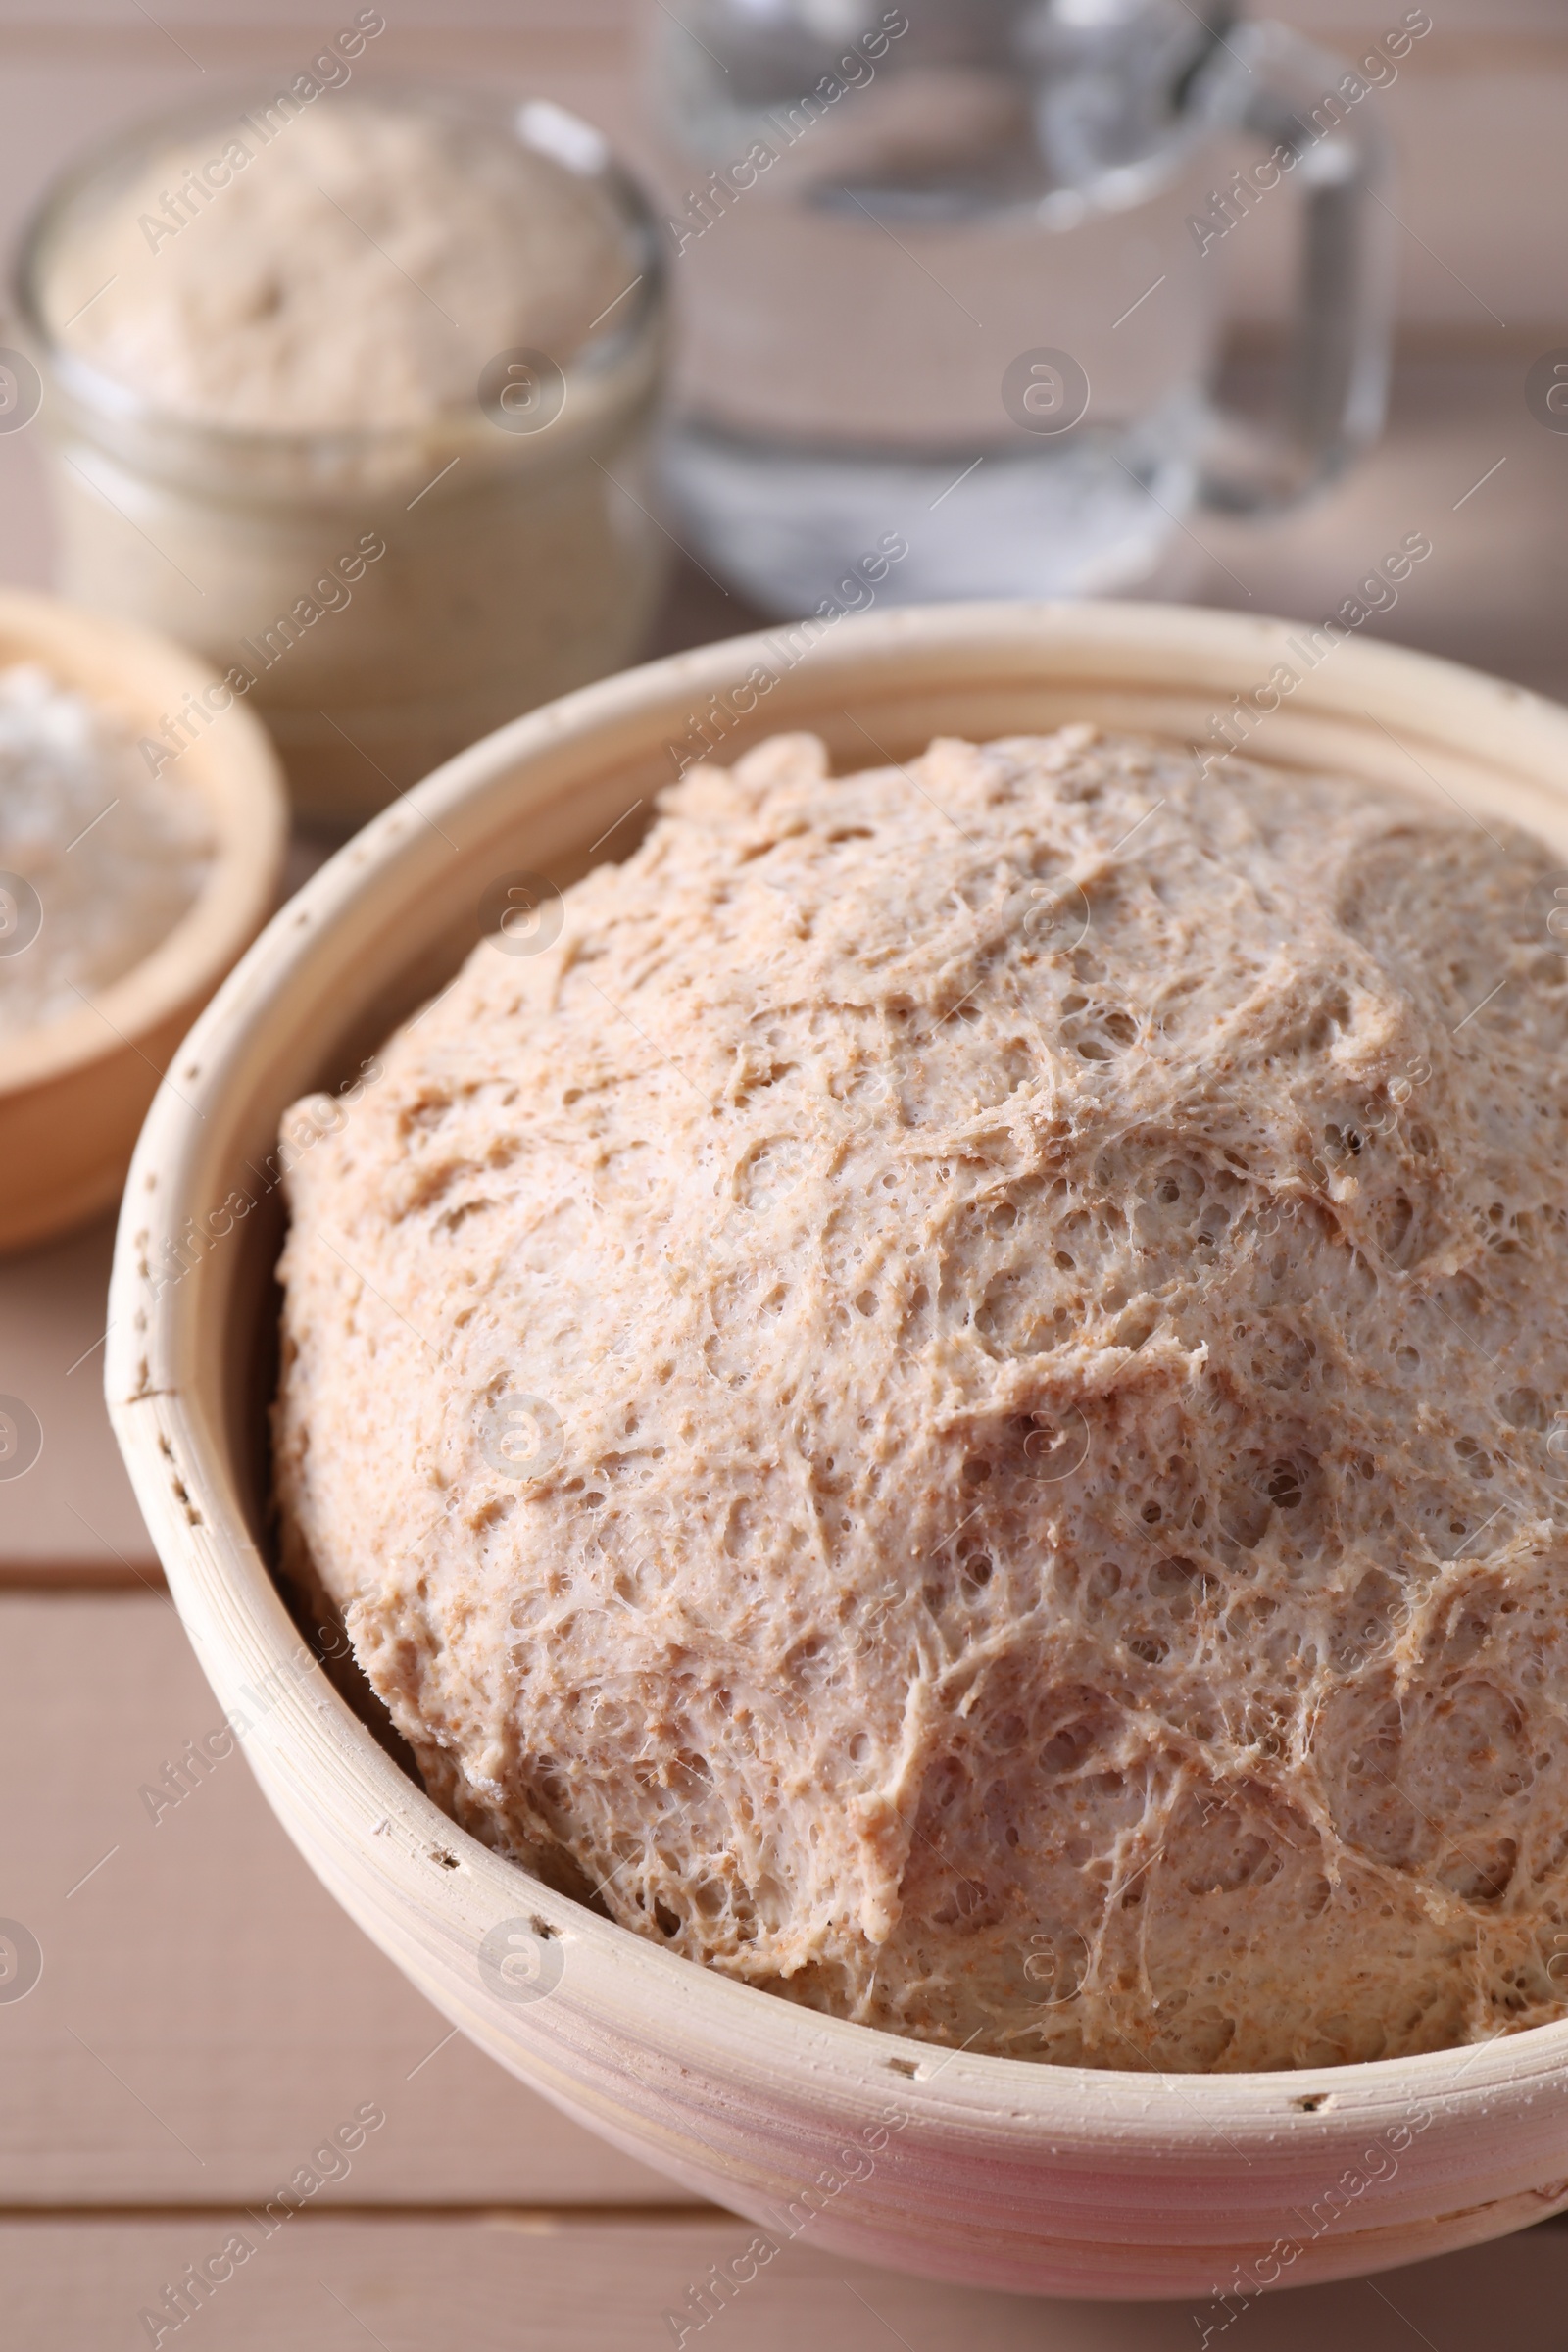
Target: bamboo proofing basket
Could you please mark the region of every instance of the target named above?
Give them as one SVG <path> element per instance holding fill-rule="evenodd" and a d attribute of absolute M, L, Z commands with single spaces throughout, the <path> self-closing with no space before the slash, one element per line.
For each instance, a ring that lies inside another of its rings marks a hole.
<path fill-rule="evenodd" d="M 1171 2076 L 1055 2068 L 942 2050 L 824 2017 L 693 1966 L 538 1884 L 447 1820 L 338 1694 L 291 1620 L 268 1568 L 265 1410 L 275 1374 L 273 1266 L 283 1221 L 270 1163 L 282 1108 L 305 1091 L 346 1085 L 390 1027 L 443 983 L 493 917 L 496 879 L 524 869 L 565 885 L 611 827 L 622 855 L 657 790 L 705 728 L 724 759 L 779 729 L 815 728 L 843 769 L 913 755 L 936 733 L 990 738 L 1083 718 L 1200 742 L 1241 695 L 1258 719 L 1249 748 L 1282 766 L 1328 766 L 1526 824 L 1568 858 L 1568 712 L 1459 667 L 1398 650 L 1324 639 L 1276 621 L 1152 607 L 1017 605 L 915 609 L 736 641 L 663 661 L 574 694 L 477 743 L 374 820 L 276 917 L 195 1026 L 147 1120 L 126 1190 L 112 1291 L 106 1387 L 121 1446 L 196 1651 L 281 1822 L 324 1884 L 452 2023 L 562 2109 L 769 2234 L 954 2280 L 1069 2296 L 1158 2297 L 1237 2295 L 1396 2265 L 1508 2231 L 1568 2203 L 1568 2023 L 1430 2056 L 1292 2074 Z"/>

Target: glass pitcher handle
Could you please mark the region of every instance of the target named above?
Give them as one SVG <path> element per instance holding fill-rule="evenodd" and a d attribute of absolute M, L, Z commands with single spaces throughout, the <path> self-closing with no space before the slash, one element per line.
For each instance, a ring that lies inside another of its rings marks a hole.
<path fill-rule="evenodd" d="M 1281 417 L 1269 428 L 1216 408 L 1213 441 L 1198 484 L 1201 503 L 1222 511 L 1255 513 L 1289 505 L 1331 477 L 1382 429 L 1390 365 L 1393 279 L 1392 216 L 1377 199 L 1391 172 L 1388 137 L 1367 102 L 1375 83 L 1278 24 L 1237 26 L 1220 50 L 1203 105 L 1227 128 L 1255 136 L 1269 150 L 1265 161 L 1211 194 L 1209 214 L 1192 216 L 1191 230 L 1216 262 L 1223 248 L 1204 243 L 1205 229 L 1218 238 L 1273 187 L 1293 183 L 1303 210 L 1297 299 Z"/>

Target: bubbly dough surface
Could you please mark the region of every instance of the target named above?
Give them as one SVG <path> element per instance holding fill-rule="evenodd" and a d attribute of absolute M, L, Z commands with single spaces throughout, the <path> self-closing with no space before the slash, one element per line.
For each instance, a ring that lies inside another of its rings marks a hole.
<path fill-rule="evenodd" d="M 569 890 L 560 938 L 531 956 L 481 944 L 453 988 L 389 1044 L 384 1076 L 348 1109 L 296 1105 L 276 1461 L 288 1571 L 341 1607 L 362 1663 L 442 1803 L 479 1838 L 676 1951 L 807 2004 L 923 2038 L 1012 2056 L 1117 2068 L 1263 2069 L 1399 2055 L 1548 2021 L 1568 2004 L 1568 962 L 1548 929 L 1552 861 L 1533 841 L 1439 803 L 1234 760 L 1204 776 L 1187 750 L 1079 729 L 976 747 L 943 740 L 906 766 L 832 780 L 813 738 L 781 738 L 671 789 L 644 846 Z"/>

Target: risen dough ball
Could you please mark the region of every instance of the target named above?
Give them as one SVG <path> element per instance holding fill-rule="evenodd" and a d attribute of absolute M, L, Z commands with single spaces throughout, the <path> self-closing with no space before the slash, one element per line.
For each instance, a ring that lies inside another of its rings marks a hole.
<path fill-rule="evenodd" d="M 681 782 L 641 850 L 568 891 L 560 939 L 532 956 L 482 944 L 454 987 L 387 1048 L 385 1076 L 344 1113 L 297 1109 L 277 1465 L 290 1572 L 340 1605 L 361 1660 L 441 1802 L 480 1838 L 688 1957 L 837 2015 L 985 2052 L 1112 2067 L 1266 2068 L 1410 2053 L 1562 2015 L 1568 1990 L 1568 1234 L 1563 1182 L 1568 965 L 1548 930 L 1550 860 L 1520 835 L 1494 841 L 1447 805 L 1234 762 L 1204 777 L 1189 752 L 1069 728 L 832 780 L 813 739 L 784 739 Z"/>

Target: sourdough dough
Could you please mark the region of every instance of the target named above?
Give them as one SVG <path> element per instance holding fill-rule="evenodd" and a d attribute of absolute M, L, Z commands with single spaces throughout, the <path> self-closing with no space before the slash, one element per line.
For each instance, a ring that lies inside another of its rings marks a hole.
<path fill-rule="evenodd" d="M 682 780 L 637 854 L 568 891 L 561 936 L 534 956 L 484 943 L 353 1107 L 296 1106 L 276 1460 L 289 1572 L 332 1600 L 436 1797 L 482 1839 L 688 1957 L 839 2016 L 982 2051 L 1116 2068 L 1264 2069 L 1412 2053 L 1559 2017 L 1568 1994 L 1568 1232 L 1563 1184 L 1568 963 L 1550 930 L 1551 862 L 1532 841 L 1441 803 L 1231 760 L 1205 776 L 1191 752 L 1073 727 L 832 779 L 813 738 L 784 738 Z"/>

